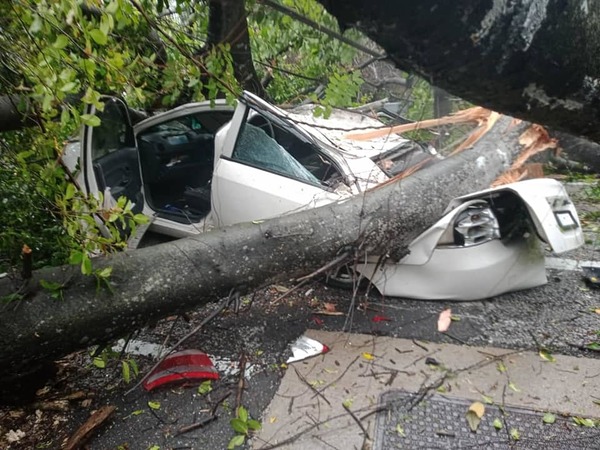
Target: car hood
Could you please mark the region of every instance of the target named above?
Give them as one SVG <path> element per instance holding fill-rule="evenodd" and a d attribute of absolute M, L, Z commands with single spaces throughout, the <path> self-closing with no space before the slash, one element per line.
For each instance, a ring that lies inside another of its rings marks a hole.
<path fill-rule="evenodd" d="M 349 140 L 345 137 L 350 131 L 359 130 L 371 130 L 387 126 L 383 123 L 364 114 L 348 110 L 333 109 L 328 118 L 314 116 L 315 105 L 306 105 L 294 109 L 286 113 L 286 117 L 319 141 L 334 147 L 346 157 L 361 158 L 375 158 L 380 155 L 411 142 L 397 134 L 393 134 L 366 141 Z"/>

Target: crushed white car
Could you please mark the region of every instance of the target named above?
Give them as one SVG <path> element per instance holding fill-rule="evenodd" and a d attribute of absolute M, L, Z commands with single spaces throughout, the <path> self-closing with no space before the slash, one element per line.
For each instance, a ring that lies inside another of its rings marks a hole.
<path fill-rule="evenodd" d="M 196 235 L 211 228 L 270 218 L 331 203 L 357 195 L 381 183 L 431 155 L 431 150 L 398 135 L 360 142 L 346 140 L 342 137 L 352 128 L 382 126 L 379 121 L 357 113 L 336 110 L 327 121 L 314 117 L 311 107 L 290 112 L 284 111 L 249 93 L 244 93 L 235 108 L 221 102 L 187 104 L 131 125 L 126 104 L 117 98 L 104 98 L 106 108 L 100 113 L 92 107 L 86 112 L 101 117 L 100 127 L 83 127 L 80 142 L 67 146 L 63 155 L 64 164 L 74 174 L 81 189 L 88 193 L 127 197 L 136 205 L 135 209 L 151 217 L 150 230 L 173 237 Z M 518 182 L 454 199 L 440 220 L 411 243 L 410 254 L 398 263 L 383 262 L 376 256 L 352 267 L 385 295 L 425 299 L 478 299 L 545 284 L 544 244 L 559 254 L 583 245 L 583 235 L 575 208 L 561 184 L 551 178 Z M 350 274 L 340 271 L 333 277 L 338 283 L 351 282 Z"/>

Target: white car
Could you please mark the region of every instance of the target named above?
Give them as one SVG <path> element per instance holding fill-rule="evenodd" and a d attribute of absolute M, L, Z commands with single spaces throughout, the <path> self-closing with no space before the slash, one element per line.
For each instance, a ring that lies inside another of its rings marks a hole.
<path fill-rule="evenodd" d="M 101 117 L 100 127 L 83 127 L 80 142 L 66 147 L 62 160 L 86 193 L 128 197 L 136 205 L 135 209 L 151 217 L 151 229 L 158 233 L 175 237 L 195 235 L 211 228 L 270 218 L 335 202 L 361 193 L 431 155 L 420 145 L 399 135 L 359 142 L 342 139 L 351 128 L 382 126 L 379 121 L 357 113 L 336 110 L 328 120 L 315 118 L 311 106 L 288 113 L 249 93 L 244 93 L 234 108 L 220 101 L 187 104 L 131 125 L 126 104 L 117 98 L 104 98 L 106 108 L 99 113 L 91 106 L 87 112 Z M 510 291 L 538 286 L 546 282 L 542 241 L 559 254 L 582 245 L 583 236 L 575 208 L 561 184 L 551 178 L 520 182 L 471 194 L 454 200 L 440 220 L 411 243 L 410 254 L 398 263 L 384 262 L 375 257 L 353 267 L 384 295 L 426 299 L 480 299 Z M 351 281 L 343 271 L 335 273 L 333 279 L 339 283 Z"/>

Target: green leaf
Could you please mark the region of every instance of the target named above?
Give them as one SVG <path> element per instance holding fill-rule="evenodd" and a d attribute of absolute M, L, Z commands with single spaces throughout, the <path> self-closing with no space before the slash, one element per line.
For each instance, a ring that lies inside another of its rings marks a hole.
<path fill-rule="evenodd" d="M 403 427 L 399 424 L 397 424 L 395 430 L 398 435 L 402 437 L 406 437 L 405 431 L 404 431 Z"/>
<path fill-rule="evenodd" d="M 573 420 L 577 425 L 585 427 L 591 427 L 589 428 L 595 427 L 595 423 L 592 419 L 579 417 L 573 417 Z"/>
<path fill-rule="evenodd" d="M 128 361 L 130 365 L 133 372 L 134 376 L 137 376 L 139 373 L 139 369 L 134 359 L 128 359 Z"/>
<path fill-rule="evenodd" d="M 248 432 L 248 427 L 247 423 L 239 418 L 234 418 L 230 420 L 230 424 L 234 431 L 246 435 Z"/>
<path fill-rule="evenodd" d="M 543 422 L 547 424 L 554 424 L 556 420 L 556 416 L 553 414 L 549 412 L 546 412 L 543 417 Z"/>
<path fill-rule="evenodd" d="M 161 406 L 160 402 L 156 401 L 148 401 L 148 406 L 153 410 L 159 410 Z"/>
<path fill-rule="evenodd" d="M 596 351 L 600 351 L 600 342 L 592 342 L 586 346 L 587 349 Z"/>
<path fill-rule="evenodd" d="M 102 45 L 106 45 L 107 41 L 107 34 L 105 34 L 102 30 L 98 29 L 94 29 L 89 32 L 90 36 L 97 44 Z"/>
<path fill-rule="evenodd" d="M 58 35 L 56 40 L 53 45 L 53 47 L 57 49 L 61 49 L 65 48 L 68 44 L 69 40 L 66 35 L 62 34 Z"/>
<path fill-rule="evenodd" d="M 127 384 L 129 383 L 131 379 L 130 372 L 130 367 L 127 361 L 122 361 L 122 375 L 124 380 Z"/>
<path fill-rule="evenodd" d="M 521 391 L 513 382 L 509 382 L 508 387 L 515 392 L 521 392 Z"/>
<path fill-rule="evenodd" d="M 131 413 L 131 415 L 136 416 L 144 413 L 144 410 L 143 410 L 139 409 L 141 410 L 136 410 Z"/>
<path fill-rule="evenodd" d="M 497 370 L 501 373 L 503 373 L 507 371 L 507 369 L 503 361 L 501 361 L 497 363 Z"/>
<path fill-rule="evenodd" d="M 106 367 L 106 361 L 101 357 L 94 357 L 93 360 L 93 365 L 98 368 L 103 369 Z"/>
<path fill-rule="evenodd" d="M 539 356 L 544 360 L 550 362 L 555 362 L 556 360 L 551 354 L 548 350 L 544 349 L 540 349 L 539 352 Z"/>
<path fill-rule="evenodd" d="M 257 431 L 261 429 L 262 427 L 261 423 L 258 421 L 253 419 L 249 419 L 247 422 L 248 427 L 250 430 Z"/>
<path fill-rule="evenodd" d="M 64 198 L 66 200 L 73 198 L 76 192 L 76 187 L 72 183 L 68 183 L 70 184 L 67 184 L 66 190 Z"/>
<path fill-rule="evenodd" d="M 202 382 L 198 388 L 198 394 L 203 395 L 207 394 L 212 391 L 212 381 L 210 380 L 205 380 L 207 381 Z"/>
<path fill-rule="evenodd" d="M 237 417 L 244 422 L 246 422 L 248 419 L 248 411 L 242 406 L 240 406 L 237 411 Z"/>
<path fill-rule="evenodd" d="M 102 269 L 96 271 L 95 275 L 100 278 L 105 279 L 109 278 L 111 276 L 113 268 L 111 267 L 106 267 Z"/>
<path fill-rule="evenodd" d="M 81 266 L 81 271 L 83 275 L 91 275 L 92 273 L 92 265 L 91 260 L 88 255 L 83 255 Z"/>
<path fill-rule="evenodd" d="M 231 439 L 228 445 L 227 449 L 230 450 L 234 449 L 236 447 L 241 446 L 244 444 L 245 440 L 245 435 L 238 434 Z"/>
<path fill-rule="evenodd" d="M 481 421 L 481 418 L 473 411 L 468 411 L 466 415 L 466 418 L 470 428 L 472 432 L 476 432 Z"/>
<path fill-rule="evenodd" d="M 496 430 L 500 430 L 503 428 L 503 424 L 500 418 L 495 418 L 493 422 L 493 425 Z"/>
<path fill-rule="evenodd" d="M 73 81 L 72 81 L 64 84 L 60 89 L 61 92 L 63 92 L 67 93 L 75 91 L 77 86 L 77 83 Z"/>
<path fill-rule="evenodd" d="M 489 396 L 482 394 L 481 395 L 483 399 L 486 404 L 493 404 L 493 398 Z"/>
<path fill-rule="evenodd" d="M 520 433 L 517 428 L 512 428 L 510 431 L 510 435 L 512 439 L 516 441 L 520 439 Z"/>
<path fill-rule="evenodd" d="M 95 115 L 89 114 L 84 114 L 80 116 L 80 118 L 83 124 L 93 127 L 99 126 L 101 122 L 100 118 Z"/>
<path fill-rule="evenodd" d="M 83 257 L 83 253 L 79 250 L 74 250 L 70 252 L 69 260 L 69 264 L 76 265 L 81 264 Z"/>

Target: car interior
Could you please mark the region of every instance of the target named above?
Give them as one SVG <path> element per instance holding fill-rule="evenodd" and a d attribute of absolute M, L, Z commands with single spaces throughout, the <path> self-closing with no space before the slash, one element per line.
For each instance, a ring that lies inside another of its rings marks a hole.
<path fill-rule="evenodd" d="M 137 140 L 146 200 L 151 207 L 159 216 L 183 223 L 197 222 L 207 215 L 211 208 L 210 199 L 210 186 L 214 164 L 214 136 L 217 130 L 231 119 L 232 111 L 210 111 L 180 117 L 149 128 L 138 135 Z"/>

